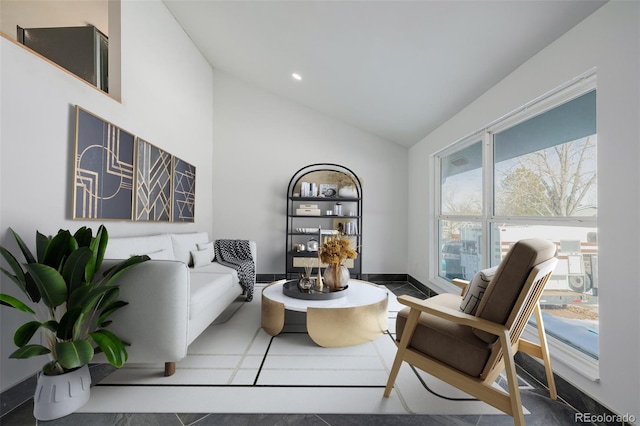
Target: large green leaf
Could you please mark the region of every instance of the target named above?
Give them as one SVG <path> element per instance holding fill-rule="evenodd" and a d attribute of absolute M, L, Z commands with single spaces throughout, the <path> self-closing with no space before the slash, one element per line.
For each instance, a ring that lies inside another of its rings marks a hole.
<path fill-rule="evenodd" d="M 66 302 L 67 296 L 67 287 L 64 279 L 57 270 L 49 266 L 42 264 L 34 263 L 32 264 L 26 264 L 25 267 L 33 278 L 34 281 L 45 304 L 49 307 L 54 308 Z"/>
<path fill-rule="evenodd" d="M 8 358 L 17 359 L 24 359 L 36 356 L 47 354 L 51 352 L 49 349 L 44 346 L 36 344 L 27 345 L 20 348 L 11 354 Z"/>
<path fill-rule="evenodd" d="M 99 282 L 106 285 L 111 285 L 122 273 L 135 265 L 146 261 L 150 259 L 148 255 L 142 255 L 140 256 L 133 256 L 128 259 L 121 262 L 113 266 L 103 273 L 103 278 Z"/>
<path fill-rule="evenodd" d="M 124 343 L 114 334 L 106 330 L 99 330 L 90 334 L 90 335 L 107 358 L 108 362 L 112 365 L 118 368 L 122 367 L 126 363 L 128 356 Z"/>
<path fill-rule="evenodd" d="M 47 246 L 48 246 L 50 241 L 51 241 L 51 237 L 45 235 L 37 231 L 36 234 L 36 250 L 37 258 L 39 263 L 43 263 L 44 258 Z"/>
<path fill-rule="evenodd" d="M 115 301 L 109 305 L 102 311 L 97 323 L 98 327 L 105 327 L 112 322 L 107 322 L 105 321 L 108 317 L 119 309 L 129 304 L 128 302 L 120 301 Z"/>
<path fill-rule="evenodd" d="M 92 260 L 88 262 L 86 270 L 86 277 L 88 283 L 92 281 L 96 271 L 99 269 L 102 263 L 108 240 L 108 233 L 106 229 L 103 225 L 100 225 L 95 237 L 92 241 L 90 247 L 92 251 L 93 255 Z"/>
<path fill-rule="evenodd" d="M 13 229 L 9 228 L 15 239 L 27 262 L 28 263 L 34 263 L 37 261 L 36 260 L 27 246 L 21 238 Z"/>
<path fill-rule="evenodd" d="M 51 240 L 48 245 L 47 245 L 42 263 L 58 270 L 60 269 L 65 258 L 69 252 L 69 242 L 71 238 L 70 232 L 66 230 L 60 230 Z"/>
<path fill-rule="evenodd" d="M 87 312 L 95 307 L 105 293 L 109 291 L 109 287 L 90 285 L 86 285 L 76 290 L 71 294 L 67 303 L 67 309 L 73 309 L 79 306 L 85 312 Z"/>
<path fill-rule="evenodd" d="M 37 321 L 31 321 L 24 324 L 17 329 L 14 335 L 14 344 L 19 347 L 23 347 L 28 344 L 31 339 L 41 326 L 42 324 Z"/>
<path fill-rule="evenodd" d="M 22 280 L 17 276 L 12 274 L 7 270 L 3 268 L 0 268 L 0 270 L 3 273 L 15 283 L 18 288 L 28 295 L 26 283 L 26 279 L 24 275 L 22 276 Z"/>
<path fill-rule="evenodd" d="M 53 320 L 48 320 L 50 321 L 43 322 L 42 325 L 43 328 L 46 328 L 56 333 L 58 328 L 59 324 L 57 321 Z"/>
<path fill-rule="evenodd" d="M 19 300 L 12 296 L 5 294 L 0 294 L 0 304 L 2 305 L 9 306 L 24 312 L 32 314 L 36 313 L 28 306 Z"/>
<path fill-rule="evenodd" d="M 79 307 L 76 307 L 67 311 L 60 320 L 58 325 L 56 337 L 62 340 L 69 340 L 73 338 L 74 327 L 83 310 Z"/>
<path fill-rule="evenodd" d="M 38 303 L 41 299 L 41 295 L 39 290 L 31 274 L 27 272 L 25 275 L 26 283 L 26 289 L 31 299 L 34 303 Z"/>
<path fill-rule="evenodd" d="M 83 227 L 79 228 L 74 235 L 79 247 L 90 247 L 92 239 L 92 230 L 84 225 Z"/>
<path fill-rule="evenodd" d="M 119 295 L 120 290 L 118 286 L 106 286 L 107 291 L 104 296 L 100 301 L 97 307 L 98 310 L 102 310 L 116 300 Z"/>
<path fill-rule="evenodd" d="M 100 268 L 104 259 L 108 243 L 109 237 L 107 229 L 102 224 L 99 229 L 101 232 L 101 237 L 97 246 L 96 267 L 96 271 Z"/>
<path fill-rule="evenodd" d="M 80 367 L 90 362 L 94 354 L 93 348 L 89 342 L 85 340 L 80 340 L 76 341 L 56 343 L 54 351 L 55 351 L 56 358 L 62 367 L 69 369 Z"/>
<path fill-rule="evenodd" d="M 0 252 L 4 258 L 11 268 L 15 275 L 12 275 L 7 271 L 3 268 L 2 270 L 7 276 L 16 278 L 12 280 L 19 286 L 22 291 L 26 293 L 26 281 L 23 270 L 18 261 L 8 250 L 0 246 Z"/>
<path fill-rule="evenodd" d="M 85 277 L 85 270 L 87 263 L 93 255 L 90 249 L 86 247 L 81 247 L 70 254 L 63 267 L 62 274 L 67 284 L 69 292 L 70 293 L 81 286 Z"/>

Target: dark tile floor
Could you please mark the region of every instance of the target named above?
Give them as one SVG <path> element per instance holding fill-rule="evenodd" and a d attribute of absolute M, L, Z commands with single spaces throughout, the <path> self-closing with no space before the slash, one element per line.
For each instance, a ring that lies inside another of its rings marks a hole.
<path fill-rule="evenodd" d="M 100 414 L 75 413 L 60 419 L 47 422 L 38 422 L 32 417 L 33 403 L 31 397 L 35 387 L 35 381 L 28 381 L 2 394 L 2 415 L 0 422 L 1 426 L 27 426 L 40 424 L 50 426 L 77 426 L 148 425 L 161 426 L 258 425 L 263 426 L 294 425 L 343 426 L 368 424 L 385 426 L 420 425 L 456 425 L 460 426 L 475 425 L 486 425 L 497 426 L 514 424 L 512 418 L 505 415 L 468 416 L 406 415 L 282 414 L 226 414 L 222 413 L 166 414 L 151 413 L 131 414 L 112 413 Z M 525 416 L 526 424 L 532 426 L 573 425 L 577 423 L 575 417 L 576 410 L 560 398 L 555 402 L 548 397 L 548 390 L 531 375 L 519 367 L 519 375 L 528 385 L 521 390 L 523 405 L 532 413 Z M 381 282 L 397 295 L 407 294 L 422 298 L 427 297 L 408 282 Z M 111 372 L 110 366 L 95 365 L 91 368 L 93 381 L 98 382 Z"/>

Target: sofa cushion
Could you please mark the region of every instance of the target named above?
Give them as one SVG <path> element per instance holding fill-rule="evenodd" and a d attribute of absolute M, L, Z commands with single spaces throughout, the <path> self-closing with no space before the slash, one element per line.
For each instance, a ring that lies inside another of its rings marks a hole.
<path fill-rule="evenodd" d="M 209 254 L 207 250 L 196 250 L 190 252 L 194 268 L 199 268 L 207 265 L 212 262 Z"/>
<path fill-rule="evenodd" d="M 189 320 L 200 317 L 202 311 L 210 308 L 221 295 L 227 292 L 235 285 L 231 274 L 225 273 L 190 273 L 190 299 Z"/>
<path fill-rule="evenodd" d="M 105 259 L 126 259 L 134 255 L 141 255 L 146 254 L 153 258 L 159 257 L 163 260 L 175 260 L 172 242 L 169 234 L 160 234 L 158 235 L 127 237 L 109 237 L 105 255 Z"/>
<path fill-rule="evenodd" d="M 197 250 L 197 243 L 205 243 L 209 242 L 209 238 L 207 232 L 195 232 L 197 233 L 170 234 L 174 254 L 176 259 L 188 265 L 192 265 L 191 252 Z"/>
<path fill-rule="evenodd" d="M 414 349 L 440 361 L 471 376 L 479 377 L 490 355 L 492 345 L 486 343 L 474 334 L 471 327 L 460 325 L 448 320 L 443 319 L 427 313 L 421 313 L 419 320 L 409 346 Z M 462 296 L 445 293 L 429 298 L 433 301 L 458 312 Z M 398 313 L 396 321 L 396 339 L 400 341 L 410 309 L 406 308 Z"/>
<path fill-rule="evenodd" d="M 215 256 L 214 247 L 214 243 L 212 242 L 209 242 L 205 243 L 198 243 L 197 246 L 198 250 L 206 250 L 210 257 L 209 262 L 213 261 Z"/>
<path fill-rule="evenodd" d="M 148 255 L 150 259 L 155 260 L 174 260 L 173 257 L 173 253 L 168 247 L 164 249 L 148 253 L 141 253 Z"/>

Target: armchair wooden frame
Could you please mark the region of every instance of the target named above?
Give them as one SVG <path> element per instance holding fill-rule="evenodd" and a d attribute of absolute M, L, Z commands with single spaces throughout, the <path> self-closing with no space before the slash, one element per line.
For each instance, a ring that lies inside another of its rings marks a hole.
<path fill-rule="evenodd" d="M 431 299 L 423 300 L 408 296 L 397 297 L 399 302 L 411 308 L 396 354 L 384 393 L 385 398 L 389 396 L 403 361 L 416 367 L 512 416 L 516 425 L 525 425 L 514 359 L 516 352 L 521 351 L 542 360 L 545 367 L 550 397 L 555 400 L 557 396 L 539 301 L 544 287 L 557 263 L 557 259 L 552 258 L 534 267 L 530 273 L 505 325 L 495 323 L 437 304 L 437 296 Z M 410 347 L 409 345 L 420 316 L 423 312 L 499 336 L 479 378 L 470 376 Z M 520 338 L 532 313 L 534 312 L 537 325 L 539 344 Z M 509 393 L 497 388 L 492 385 L 505 368 Z"/>

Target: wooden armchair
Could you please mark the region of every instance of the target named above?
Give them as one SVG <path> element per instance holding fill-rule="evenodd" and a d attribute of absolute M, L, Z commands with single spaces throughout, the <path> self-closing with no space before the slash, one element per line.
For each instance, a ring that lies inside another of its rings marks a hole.
<path fill-rule="evenodd" d="M 384 393 L 385 398 L 389 396 L 403 360 L 412 365 L 512 416 L 516 425 L 525 424 L 515 367 L 514 356 L 519 350 L 543 360 L 551 398 L 556 399 L 556 391 L 539 304 L 539 299 L 545 285 L 557 263 L 555 257 L 556 245 L 540 238 L 518 241 L 509 251 L 495 272 L 480 302 L 475 316 L 460 311 L 461 295 L 443 294 L 424 300 L 402 295 L 397 299 L 408 307 L 399 312 L 396 325 L 397 352 Z M 522 340 L 521 335 L 533 311 L 536 319 L 540 344 Z M 492 385 L 505 368 L 509 393 Z"/>

